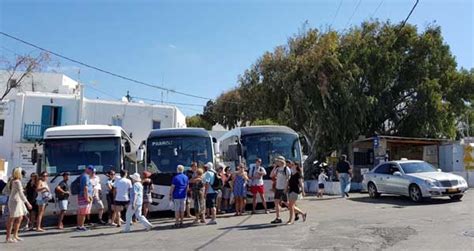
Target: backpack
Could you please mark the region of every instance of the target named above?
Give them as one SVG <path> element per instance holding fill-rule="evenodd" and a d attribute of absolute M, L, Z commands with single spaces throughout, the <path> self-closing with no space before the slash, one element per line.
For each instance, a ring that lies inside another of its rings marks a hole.
<path fill-rule="evenodd" d="M 82 175 L 80 176 L 79 176 L 72 182 L 70 187 L 70 191 L 72 195 L 79 195 L 81 189 L 80 186 L 80 179 Z"/>
<path fill-rule="evenodd" d="M 222 189 L 223 183 L 221 178 L 215 171 L 214 174 L 214 180 L 212 184 L 211 185 L 212 188 L 216 191 L 217 191 Z"/>

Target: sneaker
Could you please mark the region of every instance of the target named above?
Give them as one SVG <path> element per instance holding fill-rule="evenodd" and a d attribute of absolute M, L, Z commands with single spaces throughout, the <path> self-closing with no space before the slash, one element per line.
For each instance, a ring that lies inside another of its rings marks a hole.
<path fill-rule="evenodd" d="M 152 230 L 152 226 L 148 227 L 144 230 L 147 232 L 151 230 Z"/>
<path fill-rule="evenodd" d="M 348 193 L 346 191 L 345 194 L 346 197 L 350 197 Z"/>
<path fill-rule="evenodd" d="M 84 232 L 89 230 L 85 227 L 77 227 L 77 229 L 76 227 L 77 231 Z"/>
<path fill-rule="evenodd" d="M 214 220 L 212 220 L 208 222 L 207 225 L 215 225 L 218 223 Z"/>
<path fill-rule="evenodd" d="M 295 216 L 295 221 L 298 221 L 299 219 L 299 215 L 297 213 Z"/>
<path fill-rule="evenodd" d="M 265 210 L 265 214 L 269 214 L 269 210 Z"/>
<path fill-rule="evenodd" d="M 278 218 L 274 220 L 270 223 L 273 224 L 278 224 L 282 223 L 282 220 Z"/>

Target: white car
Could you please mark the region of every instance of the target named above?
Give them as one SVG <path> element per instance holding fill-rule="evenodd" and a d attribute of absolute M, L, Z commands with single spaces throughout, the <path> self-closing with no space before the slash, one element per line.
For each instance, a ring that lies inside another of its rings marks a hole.
<path fill-rule="evenodd" d="M 392 194 L 408 196 L 415 202 L 420 202 L 427 198 L 436 197 L 448 196 L 453 200 L 461 200 L 468 187 L 467 183 L 463 177 L 450 173 L 443 172 L 425 161 L 409 160 L 403 160 L 399 161 L 391 161 L 380 164 L 369 172 L 365 174 L 363 182 L 368 191 L 371 198 L 378 198 L 382 193 L 387 194 Z"/>

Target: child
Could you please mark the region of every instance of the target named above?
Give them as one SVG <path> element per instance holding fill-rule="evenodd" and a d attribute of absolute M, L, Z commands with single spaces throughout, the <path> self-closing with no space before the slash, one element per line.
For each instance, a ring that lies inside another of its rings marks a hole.
<path fill-rule="evenodd" d="M 322 198 L 324 193 L 324 186 L 325 182 L 328 178 L 327 174 L 326 176 L 326 171 L 325 169 L 321 169 L 321 171 L 318 177 L 318 190 L 317 197 Z"/>
<path fill-rule="evenodd" d="M 201 223 L 206 223 L 204 218 L 205 204 L 204 195 L 204 191 L 203 174 L 204 172 L 202 168 L 198 168 L 196 172 L 196 176 L 189 182 L 192 184 L 192 193 L 194 204 L 195 215 L 196 219 L 194 220 L 193 224 L 198 224 L 200 220 Z"/>

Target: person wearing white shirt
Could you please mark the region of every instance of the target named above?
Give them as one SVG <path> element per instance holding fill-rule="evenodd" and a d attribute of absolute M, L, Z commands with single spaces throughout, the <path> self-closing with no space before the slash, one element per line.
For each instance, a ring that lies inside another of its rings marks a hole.
<path fill-rule="evenodd" d="M 131 180 L 127 178 L 128 173 L 125 169 L 120 171 L 120 176 L 121 178 L 115 181 L 113 186 L 114 188 L 114 213 L 113 222 L 116 222 L 116 225 L 120 227 L 121 223 L 121 212 L 127 207 L 130 202 L 129 193 L 132 186 Z"/>
<path fill-rule="evenodd" d="M 325 183 L 328 178 L 327 174 L 326 176 L 326 171 L 325 169 L 321 169 L 321 171 L 318 177 L 318 190 L 317 197 L 322 198 L 324 193 L 325 185 Z"/>
<path fill-rule="evenodd" d="M 256 163 L 250 167 L 249 173 L 250 185 L 250 190 L 253 196 L 253 209 L 252 214 L 256 213 L 257 198 L 257 194 L 259 194 L 263 205 L 265 210 L 265 213 L 268 214 L 267 206 L 265 198 L 265 194 L 264 183 L 263 178 L 267 173 L 265 169 L 261 164 L 262 164 L 262 160 L 259 158 L 257 158 Z"/>

